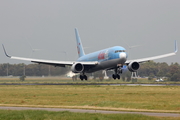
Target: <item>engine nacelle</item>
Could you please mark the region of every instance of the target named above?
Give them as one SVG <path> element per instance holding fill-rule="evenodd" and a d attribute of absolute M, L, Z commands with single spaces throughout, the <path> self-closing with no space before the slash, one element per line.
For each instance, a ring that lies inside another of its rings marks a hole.
<path fill-rule="evenodd" d="M 76 63 L 74 64 L 73 64 L 71 68 L 72 72 L 76 73 L 80 73 L 84 70 L 84 66 L 80 63 Z"/>
<path fill-rule="evenodd" d="M 128 65 L 128 67 L 129 71 L 134 72 L 135 72 L 139 69 L 140 65 L 138 62 L 130 62 Z"/>

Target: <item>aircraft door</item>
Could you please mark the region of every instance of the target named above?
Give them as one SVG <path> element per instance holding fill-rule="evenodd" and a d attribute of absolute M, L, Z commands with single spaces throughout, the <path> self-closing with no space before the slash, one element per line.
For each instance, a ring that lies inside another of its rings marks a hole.
<path fill-rule="evenodd" d="M 108 60 L 109 58 L 109 51 L 107 49 L 105 52 L 105 60 Z"/>

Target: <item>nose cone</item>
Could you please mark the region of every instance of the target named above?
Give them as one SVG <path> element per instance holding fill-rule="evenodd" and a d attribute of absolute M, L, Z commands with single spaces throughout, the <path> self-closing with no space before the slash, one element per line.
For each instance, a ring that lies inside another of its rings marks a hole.
<path fill-rule="evenodd" d="M 119 58 L 122 60 L 126 61 L 127 57 L 126 53 L 125 52 L 121 52 L 119 55 Z"/>

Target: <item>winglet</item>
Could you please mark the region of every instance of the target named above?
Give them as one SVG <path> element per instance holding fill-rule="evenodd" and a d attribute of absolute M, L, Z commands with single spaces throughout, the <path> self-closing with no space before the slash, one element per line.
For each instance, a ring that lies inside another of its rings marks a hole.
<path fill-rule="evenodd" d="M 8 55 L 3 44 L 2 44 L 4 52 L 7 57 L 11 58 L 12 57 Z"/>
<path fill-rule="evenodd" d="M 178 51 L 177 41 L 175 39 L 175 53 L 179 52 Z"/>

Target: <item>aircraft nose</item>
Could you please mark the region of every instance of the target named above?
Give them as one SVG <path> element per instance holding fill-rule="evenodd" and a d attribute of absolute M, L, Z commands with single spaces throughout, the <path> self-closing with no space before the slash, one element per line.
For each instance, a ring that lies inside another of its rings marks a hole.
<path fill-rule="evenodd" d="M 126 60 L 127 56 L 125 52 L 121 52 L 119 55 L 119 58 L 122 59 Z"/>

